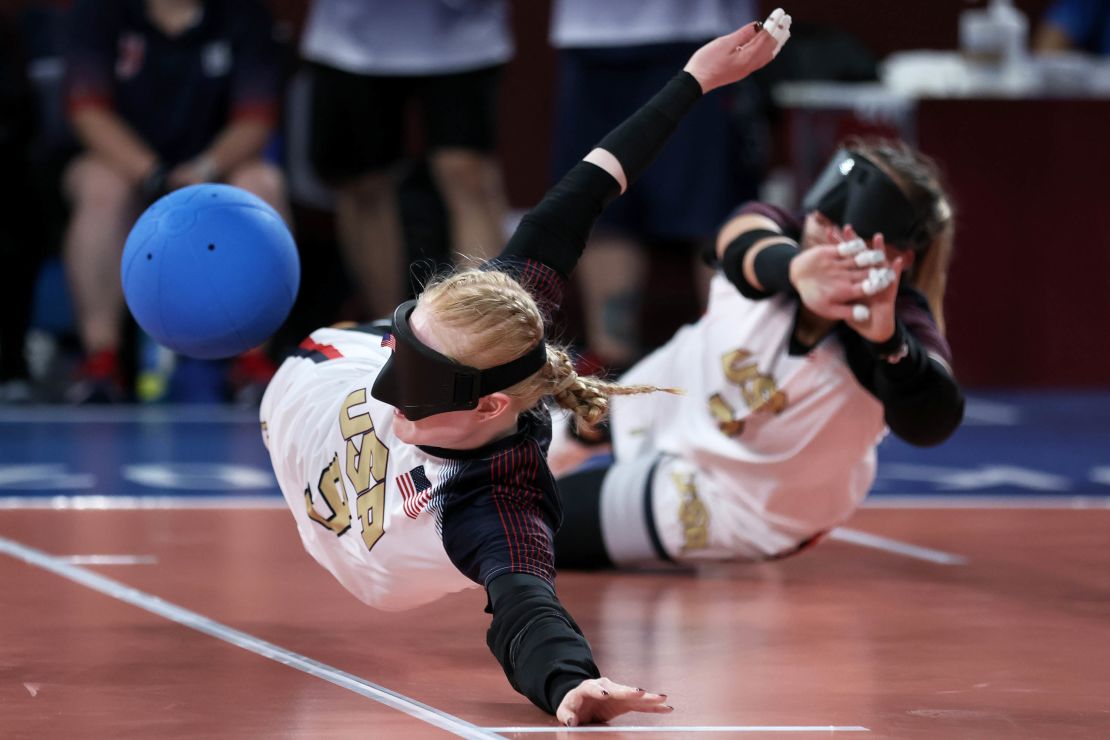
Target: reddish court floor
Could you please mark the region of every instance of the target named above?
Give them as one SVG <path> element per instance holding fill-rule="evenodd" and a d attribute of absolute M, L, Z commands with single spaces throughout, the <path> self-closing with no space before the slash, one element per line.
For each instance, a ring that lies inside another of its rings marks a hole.
<path fill-rule="evenodd" d="M 850 527 L 966 558 L 966 563 L 947 565 L 842 541 L 828 541 L 808 553 L 777 563 L 709 568 L 698 574 L 561 575 L 560 594 L 589 637 L 606 675 L 668 694 L 677 711 L 668 716 L 625 715 L 601 738 L 827 737 L 836 738 L 1110 738 L 1110 510 L 930 509 L 863 509 Z M 0 738 L 374 738 L 575 736 L 511 691 L 484 644 L 483 597 L 476 589 L 405 614 L 376 613 L 349 596 L 302 551 L 288 515 L 278 508 L 154 510 L 0 510 Z M 62 557 L 136 555 L 133 564 L 73 564 Z M 197 624 L 204 633 L 170 620 L 170 616 Z"/>

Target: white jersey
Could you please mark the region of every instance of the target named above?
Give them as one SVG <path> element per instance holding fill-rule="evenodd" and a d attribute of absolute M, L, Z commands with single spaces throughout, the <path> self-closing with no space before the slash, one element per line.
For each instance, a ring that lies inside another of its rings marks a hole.
<path fill-rule="evenodd" d="M 617 47 L 675 42 L 690 42 L 707 40 L 732 31 L 757 17 L 759 7 L 751 0 L 555 0 L 552 7 L 550 41 L 554 48 L 569 48 Z"/>
<path fill-rule="evenodd" d="M 507 0 L 403 0 L 314 0 L 302 39 L 301 52 L 306 59 L 356 74 L 375 75 L 435 75 L 463 72 L 506 63 L 514 51 Z"/>
<path fill-rule="evenodd" d="M 675 559 L 761 558 L 782 554 L 843 522 L 866 496 L 876 473 L 875 447 L 885 433 L 882 404 L 858 383 L 846 363 L 840 343 L 830 336 L 807 354 L 794 356 L 787 353 L 797 302 L 785 296 L 749 301 L 720 273 L 712 281 L 709 309 L 699 322 L 681 329 L 673 339 L 621 377 L 622 384 L 642 383 L 683 388 L 685 396 L 661 394 L 616 397 L 613 402 L 612 431 L 617 464 L 636 459 L 663 457 L 654 472 L 652 504 L 656 528 L 666 550 Z"/>
<path fill-rule="evenodd" d="M 411 608 L 475 585 L 452 564 L 444 549 L 440 531 L 441 485 L 450 480 L 458 463 L 429 455 L 416 446 L 399 442 L 393 435 L 393 408 L 372 398 L 368 389 L 391 351 L 381 346 L 381 336 L 354 331 L 321 328 L 312 334 L 309 356 L 289 358 L 283 363 L 266 390 L 260 409 L 263 435 L 281 491 L 295 519 L 305 549 L 359 599 L 374 607 L 390 610 Z"/>

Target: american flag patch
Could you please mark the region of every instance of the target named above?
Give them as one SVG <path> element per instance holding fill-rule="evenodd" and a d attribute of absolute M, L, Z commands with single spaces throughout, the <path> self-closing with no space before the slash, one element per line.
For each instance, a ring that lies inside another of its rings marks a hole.
<path fill-rule="evenodd" d="M 404 512 L 409 517 L 415 519 L 427 505 L 431 497 L 431 484 L 425 473 L 424 468 L 421 464 L 394 480 L 402 495 Z"/>
<path fill-rule="evenodd" d="M 387 332 L 383 336 L 381 342 L 381 347 L 387 347 L 393 350 L 397 349 L 396 348 L 396 340 L 392 333 Z"/>

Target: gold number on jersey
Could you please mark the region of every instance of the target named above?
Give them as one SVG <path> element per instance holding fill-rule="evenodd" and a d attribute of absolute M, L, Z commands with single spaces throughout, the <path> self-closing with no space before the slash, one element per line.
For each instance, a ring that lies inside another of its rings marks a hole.
<path fill-rule="evenodd" d="M 343 471 L 355 490 L 355 512 L 361 526 L 361 535 L 367 550 L 371 549 L 384 533 L 385 485 L 389 451 L 376 435 L 370 415 L 366 413 L 351 415 L 351 409 L 366 402 L 367 394 L 365 389 L 360 389 L 349 394 L 344 401 L 339 416 L 340 431 L 345 440 L 345 464 L 341 470 L 337 453 L 321 475 L 318 489 L 321 498 L 332 512 L 331 516 L 324 517 L 314 508 L 310 488 L 306 488 L 305 494 L 309 517 L 341 536 L 350 528 L 351 514 L 343 478 Z"/>
<path fill-rule="evenodd" d="M 304 492 L 308 514 L 310 518 L 338 535 L 345 533 L 350 527 L 351 517 L 338 459 L 336 454 L 330 463 L 321 473 L 317 487 L 321 500 L 328 508 L 330 513 L 326 516 L 320 514 L 313 502 L 311 488 L 307 487 Z"/>

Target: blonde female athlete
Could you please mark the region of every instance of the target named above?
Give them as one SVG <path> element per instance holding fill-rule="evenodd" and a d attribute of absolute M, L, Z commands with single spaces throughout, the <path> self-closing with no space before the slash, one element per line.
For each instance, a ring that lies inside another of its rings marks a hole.
<path fill-rule="evenodd" d="M 687 395 L 615 399 L 610 420 L 613 455 L 559 480 L 566 504 L 565 525 L 556 543 L 559 567 L 591 568 L 723 560 L 762 560 L 794 554 L 846 520 L 861 502 L 875 478 L 877 445 L 888 429 L 913 445 L 934 445 L 946 439 L 961 422 L 965 401 L 950 368 L 950 350 L 944 338 L 942 305 L 953 234 L 953 213 L 934 164 L 902 143 L 856 140 L 837 153 L 805 199 L 804 225 L 777 208 L 757 203 L 741 207 L 720 230 L 716 253 L 721 270 L 713 280 L 707 313 L 629 371 L 620 382 L 683 386 Z M 566 470 L 566 461 L 584 449 L 553 447 L 553 468 Z"/>
<path fill-rule="evenodd" d="M 521 223 L 497 262 L 483 270 L 463 271 L 427 288 L 418 299 L 398 306 L 385 336 L 366 330 L 320 329 L 302 344 L 300 355 L 285 361 L 266 390 L 260 411 L 263 433 L 280 487 L 291 509 L 306 550 L 358 598 L 381 609 L 405 609 L 475 585 L 486 588 L 492 620 L 486 641 L 515 689 L 567 725 L 607 720 L 629 711 L 668 712 L 665 697 L 601 678 L 586 640 L 556 596 L 552 540 L 562 518 L 562 505 L 545 458 L 551 422 L 539 400 L 550 395 L 562 406 L 592 419 L 604 410 L 607 394 L 655 391 L 649 386 L 623 388 L 575 374 L 566 353 L 544 342 L 544 310 L 554 308 L 600 210 L 640 174 L 685 113 L 706 91 L 739 80 L 770 61 L 789 35 L 790 18 L 777 9 L 764 25 L 753 23 L 705 45 L 651 101 L 610 134 L 557 184 Z"/>

